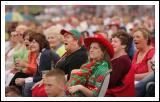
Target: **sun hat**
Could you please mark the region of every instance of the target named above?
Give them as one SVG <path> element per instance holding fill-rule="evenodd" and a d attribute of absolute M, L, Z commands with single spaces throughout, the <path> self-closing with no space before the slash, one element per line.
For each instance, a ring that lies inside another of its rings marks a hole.
<path fill-rule="evenodd" d="M 105 46 L 108 53 L 111 58 L 112 58 L 114 54 L 114 50 L 111 44 L 105 37 L 100 34 L 96 34 L 92 37 L 89 37 L 84 39 L 84 43 L 87 48 L 89 49 L 90 46 L 92 42 L 98 42 L 102 44 L 104 46 Z"/>

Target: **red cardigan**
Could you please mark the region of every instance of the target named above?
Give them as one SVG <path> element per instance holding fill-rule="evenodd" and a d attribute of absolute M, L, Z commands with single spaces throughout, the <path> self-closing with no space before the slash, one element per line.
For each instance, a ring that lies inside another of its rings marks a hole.
<path fill-rule="evenodd" d="M 37 67 L 37 60 L 36 62 L 37 57 L 38 57 L 36 53 L 32 52 L 30 52 L 28 56 L 28 66 L 24 73 L 31 75 L 34 75 L 36 73 Z"/>

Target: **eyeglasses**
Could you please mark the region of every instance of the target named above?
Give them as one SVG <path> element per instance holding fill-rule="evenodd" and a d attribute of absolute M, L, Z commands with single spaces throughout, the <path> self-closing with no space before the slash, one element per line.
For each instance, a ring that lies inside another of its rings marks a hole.
<path fill-rule="evenodd" d="M 23 34 L 15 34 L 10 36 L 14 37 L 19 36 L 23 36 Z"/>

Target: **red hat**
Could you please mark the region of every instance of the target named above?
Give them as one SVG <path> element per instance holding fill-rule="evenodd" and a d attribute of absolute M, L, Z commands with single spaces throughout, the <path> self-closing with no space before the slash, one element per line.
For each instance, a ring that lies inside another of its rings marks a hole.
<path fill-rule="evenodd" d="M 108 40 L 104 38 L 105 37 L 100 34 L 95 34 L 94 37 L 85 38 L 84 41 L 85 46 L 88 48 L 89 48 L 92 42 L 98 42 L 105 46 L 107 49 L 107 51 L 110 57 L 112 58 L 114 54 L 114 50 L 111 44 Z"/>

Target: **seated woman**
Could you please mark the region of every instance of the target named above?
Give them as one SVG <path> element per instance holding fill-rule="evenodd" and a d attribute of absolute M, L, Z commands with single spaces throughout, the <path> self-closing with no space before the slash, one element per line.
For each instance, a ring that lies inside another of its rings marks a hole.
<path fill-rule="evenodd" d="M 133 35 L 134 38 L 133 39 L 135 43 L 137 50 L 137 51 L 134 56 L 133 59 L 132 64 L 132 68 L 136 69 L 135 70 L 135 80 L 138 81 L 139 81 L 149 74 L 151 71 L 152 73 L 151 64 L 152 63 L 149 63 L 153 56 L 154 56 L 155 52 L 154 46 L 153 48 L 150 44 L 151 43 L 150 40 L 150 32 L 145 28 L 140 28 L 136 30 Z"/>
<path fill-rule="evenodd" d="M 6 69 L 8 69 L 7 71 L 6 72 L 6 86 L 8 86 L 9 85 L 11 80 L 17 72 L 23 71 L 22 70 L 26 67 L 24 66 L 19 65 L 19 63 L 20 61 L 26 63 L 24 64 L 28 63 L 28 51 L 29 49 L 27 45 L 28 45 L 26 41 L 27 34 L 23 34 L 23 36 L 22 38 L 22 34 L 20 34 L 16 32 L 13 32 L 10 34 L 15 36 L 14 38 L 12 35 L 12 40 L 16 45 L 17 46 L 10 51 L 14 53 L 11 53 L 14 55 L 10 56 L 10 58 L 9 60 L 7 56 L 6 60 L 6 64 L 9 64 L 7 65 L 6 65 Z M 8 63 L 12 63 L 12 65 L 11 65 Z M 22 42 L 21 40 L 25 40 Z M 21 39 L 20 41 L 20 37 Z M 17 41 L 17 45 L 16 43 Z M 7 68 L 11 68 L 9 69 Z"/>
<path fill-rule="evenodd" d="M 124 31 L 118 31 L 118 32 L 113 34 L 111 40 L 114 50 L 114 56 L 111 61 L 112 65 L 112 70 L 110 78 L 110 80 L 109 84 L 108 89 L 105 96 L 118 96 L 116 97 L 125 96 L 134 96 L 134 79 L 133 74 L 130 74 L 131 61 L 127 53 L 131 44 L 132 40 L 130 36 Z M 125 81 L 125 79 L 130 80 L 129 82 Z M 133 77 L 128 77 L 128 75 L 129 74 Z"/>
<path fill-rule="evenodd" d="M 153 70 L 151 68 L 152 64 L 150 62 L 153 57 L 155 53 L 155 48 L 151 46 L 150 34 L 150 30 L 149 32 L 146 28 L 138 28 L 133 34 L 133 39 L 137 49 L 137 51 L 134 55 L 132 62 L 132 67 L 135 71 L 135 78 L 137 95 L 139 96 L 140 90 L 139 91 L 140 86 L 139 85 L 141 84 L 137 84 L 137 82 L 141 82 L 141 80 L 142 80 L 147 76 L 153 72 Z"/>
<path fill-rule="evenodd" d="M 60 57 L 62 57 L 66 51 L 65 48 L 64 43 L 63 45 L 63 40 L 64 40 L 62 35 L 60 33 L 61 27 L 53 26 L 50 27 L 44 31 L 44 35 L 45 35 L 47 40 L 48 40 L 50 47 L 52 51 L 57 53 Z"/>
<path fill-rule="evenodd" d="M 51 69 L 52 61 L 54 62 L 52 63 L 56 63 L 58 59 L 59 61 L 59 56 L 56 54 L 51 52 L 50 47 L 49 49 L 49 45 L 44 35 L 40 33 L 36 33 L 32 36 L 31 36 L 29 40 L 30 40 L 30 45 L 32 52 L 36 53 L 36 63 L 35 63 L 37 66 L 37 70 L 35 70 L 35 72 L 32 77 L 24 78 L 20 77 L 22 78 L 16 77 L 15 80 L 15 84 L 18 86 L 23 86 L 23 89 L 22 89 L 24 93 L 21 95 L 26 96 L 31 96 L 31 89 L 34 84 L 35 83 L 41 80 L 42 78 L 42 71 L 46 70 L 50 70 Z M 26 70 L 26 72 L 29 72 L 29 70 Z M 51 54 L 55 54 L 52 56 L 51 55 Z M 53 58 L 52 58 L 53 56 L 55 57 Z"/>
<path fill-rule="evenodd" d="M 90 59 L 88 63 L 84 65 L 78 70 L 73 70 L 73 72 L 71 75 L 70 79 L 67 84 L 66 93 L 68 96 L 69 94 L 72 96 L 98 96 L 98 94 L 102 85 L 103 82 L 107 72 L 108 71 L 112 68 L 111 67 L 110 58 L 112 58 L 114 53 L 112 45 L 100 34 L 96 34 L 95 36 L 90 38 L 86 38 L 84 41 L 85 46 L 89 49 L 89 59 Z"/>

